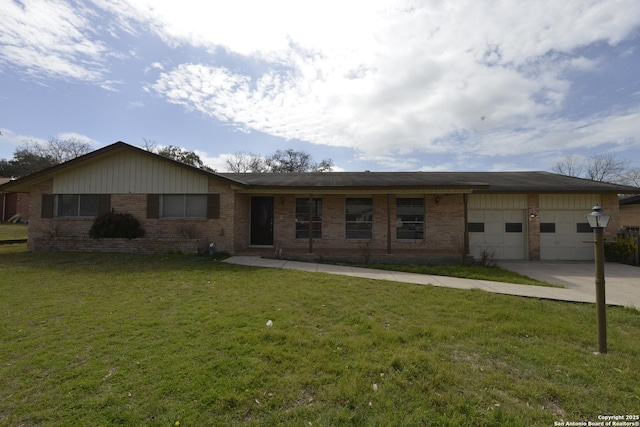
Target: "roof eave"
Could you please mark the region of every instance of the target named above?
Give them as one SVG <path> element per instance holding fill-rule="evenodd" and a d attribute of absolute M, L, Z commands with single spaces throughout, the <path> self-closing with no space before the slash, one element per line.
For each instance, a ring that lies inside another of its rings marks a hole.
<path fill-rule="evenodd" d="M 250 185 L 243 188 L 233 188 L 240 193 L 283 194 L 359 194 L 417 194 L 421 193 L 442 194 L 469 194 L 485 186 L 399 186 L 297 186 L 286 185 L 287 186 Z"/>

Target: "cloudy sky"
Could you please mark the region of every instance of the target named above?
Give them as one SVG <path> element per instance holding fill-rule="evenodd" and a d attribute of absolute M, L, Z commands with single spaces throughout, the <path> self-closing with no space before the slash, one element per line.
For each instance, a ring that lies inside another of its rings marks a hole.
<path fill-rule="evenodd" d="M 208 165 L 224 172 L 226 156 L 240 151 L 266 155 L 278 149 L 293 148 L 311 153 L 315 160 L 332 158 L 338 170 L 470 170 L 548 170 L 565 156 L 610 152 L 640 167 L 640 3 L 636 0 L 542 0 L 318 1 L 84 0 L 0 0 L 0 158 L 10 158 L 21 141 L 73 137 L 87 139 L 96 149 L 120 140 L 138 146 L 146 140 L 196 151 Z"/>

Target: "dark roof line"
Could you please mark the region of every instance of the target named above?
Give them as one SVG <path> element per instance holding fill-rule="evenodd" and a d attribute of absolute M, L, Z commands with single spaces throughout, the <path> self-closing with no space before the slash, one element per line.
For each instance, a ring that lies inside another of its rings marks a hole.
<path fill-rule="evenodd" d="M 63 163 L 7 183 L 0 186 L 0 191 L 22 188 L 52 175 L 59 171 L 118 150 L 131 150 L 166 161 L 201 174 L 219 178 L 246 189 L 323 189 L 369 189 L 373 187 L 380 189 L 461 189 L 470 190 L 476 193 L 506 193 L 510 192 L 537 193 L 601 193 L 634 194 L 640 193 L 638 188 L 539 171 L 521 172 L 315 172 L 293 173 L 222 173 L 210 172 L 169 159 L 143 149 L 120 141 Z"/>
<path fill-rule="evenodd" d="M 531 172 L 327 172 L 305 173 L 223 173 L 217 174 L 247 183 L 247 188 L 276 188 L 280 189 L 295 188 L 340 188 L 349 189 L 370 187 L 383 188 L 434 188 L 444 189 L 462 188 L 471 189 L 476 193 L 498 193 L 517 192 L 555 193 L 559 192 L 576 193 L 595 193 L 606 192 L 618 194 L 639 192 L 637 188 L 554 174 L 549 172 L 535 171 Z"/>

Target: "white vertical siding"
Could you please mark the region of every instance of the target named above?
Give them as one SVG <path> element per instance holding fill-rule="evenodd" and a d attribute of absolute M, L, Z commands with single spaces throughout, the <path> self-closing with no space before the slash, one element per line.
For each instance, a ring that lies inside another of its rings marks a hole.
<path fill-rule="evenodd" d="M 527 209 L 527 196 L 524 194 L 471 194 L 469 197 L 469 202 L 468 209 Z"/>
<path fill-rule="evenodd" d="M 540 209 L 586 209 L 589 213 L 593 206 L 601 204 L 601 199 L 599 194 L 542 194 L 540 197 Z"/>
<path fill-rule="evenodd" d="M 186 193 L 208 193 L 208 179 L 205 175 L 141 153 L 127 151 L 120 153 L 115 153 L 111 156 L 97 160 L 81 166 L 67 170 L 54 179 L 53 192 L 57 194 L 118 194 L 137 193 L 141 194 L 156 193 L 168 194 L 173 193 L 181 194 Z"/>

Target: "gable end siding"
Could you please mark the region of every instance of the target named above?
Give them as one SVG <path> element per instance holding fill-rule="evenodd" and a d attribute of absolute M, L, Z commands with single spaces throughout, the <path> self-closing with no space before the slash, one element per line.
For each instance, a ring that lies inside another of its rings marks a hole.
<path fill-rule="evenodd" d="M 54 179 L 53 188 L 53 194 L 147 194 L 151 193 L 164 194 L 194 194 L 207 192 L 208 179 L 206 175 L 157 158 L 147 156 L 142 153 L 122 152 L 81 165 L 64 171 Z"/>

